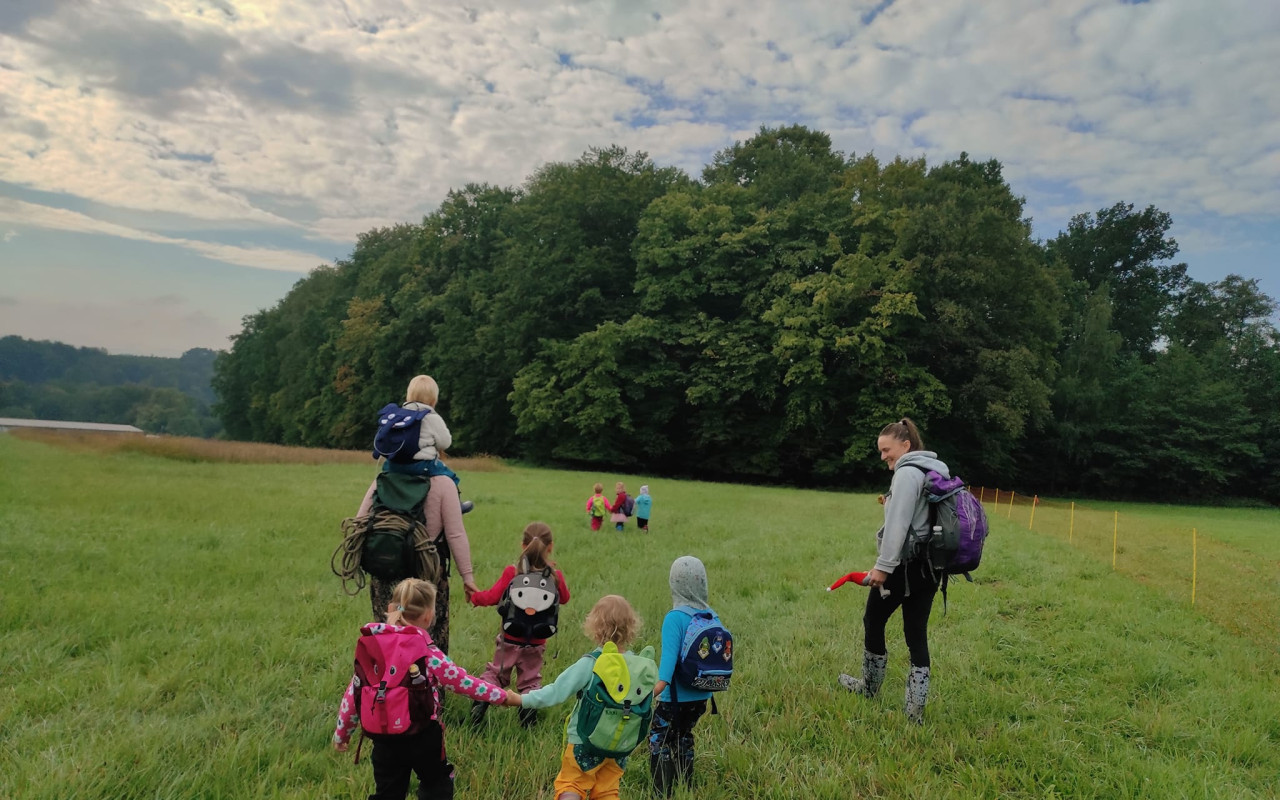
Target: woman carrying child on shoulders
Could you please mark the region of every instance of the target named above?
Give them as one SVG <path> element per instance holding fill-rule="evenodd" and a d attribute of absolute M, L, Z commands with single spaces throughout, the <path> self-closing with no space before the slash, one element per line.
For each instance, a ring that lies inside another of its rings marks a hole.
<path fill-rule="evenodd" d="M 910 559 L 915 543 L 927 541 L 930 531 L 928 502 L 923 491 L 928 470 L 950 478 L 949 468 L 931 451 L 926 451 L 918 428 L 909 418 L 884 426 L 877 438 L 877 447 L 881 458 L 893 473 L 890 490 L 884 497 L 884 523 L 877 535 L 878 558 L 866 581 L 870 587 L 864 615 L 864 649 L 861 678 L 842 673 L 837 680 L 846 689 L 868 698 L 875 698 L 884 680 L 888 660 L 885 632 L 889 617 L 901 606 L 905 639 L 910 655 L 910 663 L 905 698 L 905 714 L 913 723 L 922 724 L 930 684 L 930 658 L 927 634 L 929 616 L 939 583 L 924 559 Z"/>
<path fill-rule="evenodd" d="M 435 409 L 439 396 L 438 383 L 428 375 L 417 375 L 409 383 L 403 408 L 410 411 L 431 410 L 421 418 L 416 451 L 411 465 L 395 465 L 388 458 L 383 465 L 384 471 L 399 471 L 429 476 L 429 489 L 422 507 L 426 536 L 441 555 L 442 572 L 434 581 L 437 605 L 431 634 L 438 647 L 446 653 L 449 648 L 449 609 L 450 593 L 448 567 L 450 561 L 455 562 L 468 598 L 477 588 L 474 581 L 469 541 L 463 520 L 464 507 L 460 500 L 456 475 L 439 460 L 439 453 L 453 444 L 447 424 Z M 383 620 L 395 581 L 370 576 L 369 583 L 372 613 L 376 621 Z M 356 514 L 357 519 L 368 515 L 373 508 L 378 483 L 376 479 L 369 487 Z M 411 575 L 410 577 L 428 578 L 433 576 Z"/>

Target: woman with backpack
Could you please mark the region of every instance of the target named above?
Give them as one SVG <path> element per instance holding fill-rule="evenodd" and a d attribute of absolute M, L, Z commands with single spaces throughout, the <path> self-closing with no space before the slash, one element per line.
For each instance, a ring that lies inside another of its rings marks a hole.
<path fill-rule="evenodd" d="M 370 575 L 369 582 L 372 613 L 375 621 L 384 621 L 392 589 L 400 578 L 409 577 L 429 580 L 436 587 L 434 623 L 430 632 L 435 645 L 446 654 L 449 649 L 449 560 L 455 561 L 468 599 L 478 588 L 474 581 L 469 542 L 462 516 L 468 509 L 461 504 L 456 475 L 439 461 L 439 452 L 453 443 L 446 424 L 435 409 L 439 399 L 438 383 L 430 376 L 419 375 L 410 380 L 403 409 L 426 414 L 417 420 L 418 433 L 409 444 L 413 459 L 428 468 L 412 471 L 409 480 L 427 478 L 429 486 L 421 507 L 422 514 L 413 546 L 416 551 L 433 549 L 439 557 L 418 561 L 416 568 L 391 579 Z M 397 473 L 402 470 L 386 470 L 369 487 L 353 520 L 366 519 L 374 507 L 380 480 L 386 478 L 385 472 Z M 426 570 L 420 564 L 437 560 L 439 564 L 438 574 L 421 574 Z M 389 457 L 383 468 L 391 466 Z"/>
<path fill-rule="evenodd" d="M 909 720 L 922 725 L 930 680 L 930 659 L 927 636 L 928 620 L 939 583 L 925 559 L 913 558 L 916 543 L 927 541 L 930 534 L 930 513 L 924 490 L 927 472 L 934 471 L 949 479 L 949 469 L 934 452 L 924 450 L 924 443 L 916 424 L 906 417 L 883 427 L 876 442 L 880 457 L 892 472 L 891 487 L 884 500 L 884 524 L 877 534 L 878 557 L 865 582 L 870 588 L 863 619 L 864 643 L 861 678 L 842 673 L 837 680 L 844 688 L 868 698 L 875 697 L 883 683 L 888 660 L 885 632 L 889 617 L 901 606 L 905 640 L 911 656 L 905 696 L 905 712 Z"/>

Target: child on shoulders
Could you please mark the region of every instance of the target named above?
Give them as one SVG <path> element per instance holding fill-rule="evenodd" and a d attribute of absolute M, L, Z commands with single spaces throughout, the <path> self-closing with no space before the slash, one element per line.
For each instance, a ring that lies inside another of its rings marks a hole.
<path fill-rule="evenodd" d="M 516 689 L 523 693 L 540 687 L 546 640 L 529 634 L 528 625 L 521 625 L 527 612 L 529 619 L 534 619 L 537 614 L 567 603 L 571 597 L 563 574 L 550 559 L 554 537 L 549 526 L 542 522 L 532 522 L 523 530 L 521 555 L 515 564 L 507 566 L 491 588 L 473 593 L 469 600 L 475 607 L 498 606 L 500 612 L 505 611 L 503 630 L 496 636 L 494 657 L 481 676 L 481 680 L 506 688 L 514 669 L 516 677 Z M 518 575 L 539 572 L 554 574 L 554 585 L 526 592 L 527 605 L 518 606 L 509 599 L 509 587 Z M 472 704 L 471 721 L 477 725 L 483 720 L 490 704 L 478 699 Z M 521 724 L 527 728 L 537 722 L 537 709 L 522 708 L 519 713 Z M 515 614 L 519 615 L 513 625 L 506 621 Z"/>
<path fill-rule="evenodd" d="M 440 459 L 440 453 L 452 446 L 452 437 L 446 423 L 435 407 L 439 399 L 439 388 L 437 382 L 429 375 L 418 375 L 411 380 L 406 391 L 406 399 L 401 408 L 407 411 L 426 412 L 419 420 L 417 446 L 410 459 L 399 456 L 386 458 L 383 463 L 382 470 L 431 477 L 443 475 L 450 478 L 456 486 L 461 482 L 459 476 Z M 461 504 L 463 513 L 469 512 L 474 505 L 468 501 Z"/>

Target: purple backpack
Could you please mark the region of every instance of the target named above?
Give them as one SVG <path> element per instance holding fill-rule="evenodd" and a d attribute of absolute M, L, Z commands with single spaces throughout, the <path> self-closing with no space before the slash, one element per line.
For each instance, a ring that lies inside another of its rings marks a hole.
<path fill-rule="evenodd" d="M 972 582 L 969 573 L 979 566 L 988 529 L 988 523 L 985 512 L 977 498 L 971 494 L 960 477 L 947 478 L 936 472 L 911 464 L 926 474 L 923 490 L 930 509 L 929 522 L 932 534 L 920 555 L 927 559 L 931 569 L 944 575 L 963 575 Z"/>

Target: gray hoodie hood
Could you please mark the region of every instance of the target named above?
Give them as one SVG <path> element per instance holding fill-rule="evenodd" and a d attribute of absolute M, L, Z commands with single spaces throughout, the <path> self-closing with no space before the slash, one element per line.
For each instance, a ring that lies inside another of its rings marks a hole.
<path fill-rule="evenodd" d="M 687 605 L 696 609 L 709 609 L 707 575 L 704 565 L 698 558 L 691 556 L 681 556 L 673 562 L 670 572 L 670 584 L 673 606 Z"/>
<path fill-rule="evenodd" d="M 921 451 L 910 451 L 899 459 L 895 466 L 894 472 L 900 471 L 904 467 L 919 466 L 926 470 L 938 471 L 944 478 L 950 478 L 949 469 L 946 464 L 938 459 L 936 452 L 920 450 Z"/>

